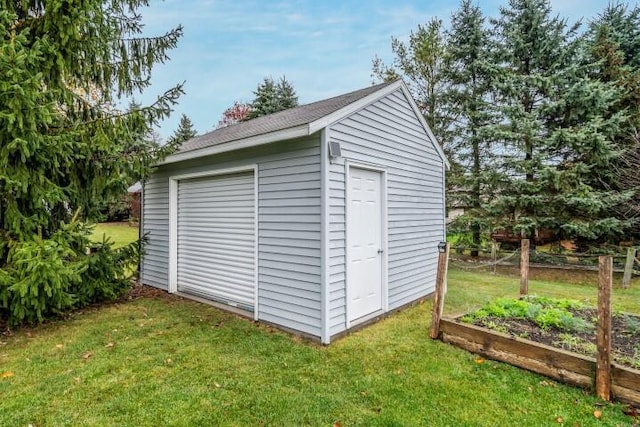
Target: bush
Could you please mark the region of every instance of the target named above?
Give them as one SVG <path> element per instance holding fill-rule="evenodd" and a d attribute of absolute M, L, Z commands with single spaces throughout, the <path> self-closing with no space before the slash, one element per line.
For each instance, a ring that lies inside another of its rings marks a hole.
<path fill-rule="evenodd" d="M 57 316 L 65 312 L 94 303 L 115 299 L 121 295 L 129 288 L 131 281 L 127 274 L 137 262 L 139 254 L 137 241 L 115 251 L 108 240 L 92 247 L 90 240 L 91 227 L 84 223 L 74 221 L 69 224 L 63 224 L 59 230 L 49 237 L 35 236 L 27 240 L 11 240 L 5 245 L 7 249 L 4 264 L 0 266 L 0 317 L 10 325 L 39 322 L 48 317 Z"/>

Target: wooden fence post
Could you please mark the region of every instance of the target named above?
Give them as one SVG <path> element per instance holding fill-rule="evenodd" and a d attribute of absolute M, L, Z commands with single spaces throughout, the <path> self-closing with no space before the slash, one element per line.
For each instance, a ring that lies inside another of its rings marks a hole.
<path fill-rule="evenodd" d="M 521 278 L 520 283 L 520 295 L 522 296 L 528 294 L 528 285 L 529 263 L 529 253 L 530 243 L 529 239 L 522 239 L 521 242 L 520 267 L 520 274 Z"/>
<path fill-rule="evenodd" d="M 449 258 L 450 244 L 446 243 L 444 251 L 439 253 L 436 282 L 436 286 L 433 304 L 431 328 L 430 333 L 430 338 L 437 339 L 439 335 L 440 320 L 443 314 L 444 300 L 447 284 L 448 258 Z"/>
<path fill-rule="evenodd" d="M 613 262 L 611 256 L 599 256 L 598 308 L 597 329 L 596 343 L 597 347 L 596 370 L 596 395 L 604 400 L 609 401 L 611 397 L 611 293 L 613 277 Z"/>
<path fill-rule="evenodd" d="M 494 241 L 492 241 L 491 248 L 491 257 L 493 265 L 492 267 L 493 273 L 494 275 L 496 272 L 496 267 L 498 251 L 498 243 Z"/>
<path fill-rule="evenodd" d="M 633 270 L 636 254 L 636 248 L 630 247 L 627 252 L 627 256 L 625 266 L 622 283 L 622 288 L 628 288 L 630 284 L 632 276 Z"/>

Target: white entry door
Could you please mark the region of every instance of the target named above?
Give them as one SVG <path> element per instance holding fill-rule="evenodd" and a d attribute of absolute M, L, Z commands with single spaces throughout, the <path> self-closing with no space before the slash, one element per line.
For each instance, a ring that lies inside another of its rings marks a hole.
<path fill-rule="evenodd" d="M 382 222 L 382 173 L 354 167 L 349 167 L 347 216 L 348 274 L 347 283 L 348 313 L 349 321 L 353 321 L 375 312 L 380 311 L 383 307 L 383 287 L 382 277 L 383 255 Z"/>

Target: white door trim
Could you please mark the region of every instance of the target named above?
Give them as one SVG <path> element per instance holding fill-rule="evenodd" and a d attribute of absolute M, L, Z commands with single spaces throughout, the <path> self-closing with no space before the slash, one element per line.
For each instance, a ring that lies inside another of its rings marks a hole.
<path fill-rule="evenodd" d="M 381 277 L 382 287 L 382 312 L 388 312 L 388 232 L 387 199 L 387 170 L 382 166 L 346 160 L 345 163 L 345 268 L 346 272 L 345 289 L 345 319 L 347 329 L 353 325 L 350 319 L 349 296 L 350 269 L 349 242 L 349 230 L 346 229 L 349 222 L 350 179 L 350 168 L 357 168 L 381 173 L 381 235 L 383 252 L 381 261 L 382 267 Z"/>
<path fill-rule="evenodd" d="M 253 172 L 254 178 L 254 236 L 255 240 L 254 247 L 254 320 L 258 320 L 258 221 L 258 164 L 252 164 L 244 166 L 183 174 L 169 176 L 169 257 L 168 274 L 169 278 L 168 289 L 169 293 L 177 293 L 177 253 L 178 195 L 178 181 L 186 179 L 217 176 L 245 172 Z"/>

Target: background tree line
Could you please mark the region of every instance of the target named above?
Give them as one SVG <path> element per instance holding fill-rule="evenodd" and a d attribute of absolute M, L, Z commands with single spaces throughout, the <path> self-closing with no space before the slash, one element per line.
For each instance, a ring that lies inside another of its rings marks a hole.
<path fill-rule="evenodd" d="M 583 247 L 640 237 L 640 201 L 638 187 L 640 104 L 640 9 L 612 3 L 585 25 L 572 23 L 554 14 L 548 0 L 509 0 L 496 17 L 488 18 L 471 0 L 463 0 L 446 27 L 440 19 L 434 19 L 413 31 L 407 42 L 392 39 L 394 63 L 389 66 L 376 57 L 373 62 L 373 75 L 377 80 L 405 79 L 432 129 L 453 163 L 448 178 L 448 203 L 466 207 L 465 214 L 456 220 L 451 229 L 469 235 L 472 245 L 479 246 L 483 237 L 494 230 L 507 229 L 531 238 L 539 229 L 551 230 L 560 239 L 572 239 Z"/>

